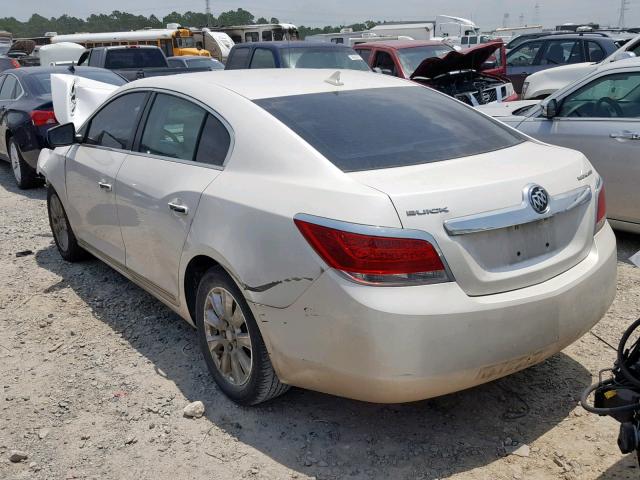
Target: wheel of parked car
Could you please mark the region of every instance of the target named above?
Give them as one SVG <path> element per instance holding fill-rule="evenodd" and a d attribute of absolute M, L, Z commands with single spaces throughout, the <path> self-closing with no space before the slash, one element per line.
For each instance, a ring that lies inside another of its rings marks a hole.
<path fill-rule="evenodd" d="M 206 363 L 216 382 L 226 395 L 238 403 L 245 405 L 255 405 L 285 393 L 290 387 L 280 382 L 272 366 L 266 347 L 254 318 L 241 292 L 231 278 L 221 268 L 215 267 L 207 271 L 200 283 L 197 294 L 197 306 L 196 319 L 200 344 Z"/>
<path fill-rule="evenodd" d="M 21 189 L 26 189 L 41 185 L 41 181 L 34 170 L 24 161 L 18 145 L 12 137 L 8 143 L 8 148 L 10 160 L 17 186 Z"/>
<path fill-rule="evenodd" d="M 54 189 L 50 186 L 47 193 L 47 204 L 50 226 L 58 249 L 62 257 L 69 262 L 75 262 L 83 259 L 88 256 L 87 252 L 79 246 L 61 201 Z"/>

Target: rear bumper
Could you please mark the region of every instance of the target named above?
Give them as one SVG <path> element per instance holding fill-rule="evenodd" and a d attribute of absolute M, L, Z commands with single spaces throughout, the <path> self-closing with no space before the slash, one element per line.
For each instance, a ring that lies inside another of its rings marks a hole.
<path fill-rule="evenodd" d="M 468 297 L 456 283 L 399 288 L 369 287 L 354 284 L 332 271 L 327 271 L 290 307 L 283 309 L 252 305 L 278 375 L 283 382 L 305 388 L 365 401 L 388 403 L 415 401 L 469 388 L 515 372 L 540 362 L 577 340 L 599 321 L 613 301 L 616 290 L 616 239 L 607 224 L 596 236 L 594 244 L 587 258 L 568 271 L 541 284 L 506 293 L 476 297 Z"/>

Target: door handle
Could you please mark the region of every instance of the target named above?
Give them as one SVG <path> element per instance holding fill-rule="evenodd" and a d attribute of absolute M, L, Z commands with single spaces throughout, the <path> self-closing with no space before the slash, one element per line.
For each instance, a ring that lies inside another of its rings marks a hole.
<path fill-rule="evenodd" d="M 188 215 L 188 207 L 174 203 L 170 202 L 168 204 L 169 209 L 177 213 L 184 215 Z"/>
<path fill-rule="evenodd" d="M 109 192 L 112 191 L 112 185 L 104 182 L 98 182 L 99 188 L 101 189 Z"/>
<path fill-rule="evenodd" d="M 618 133 L 612 133 L 610 134 L 610 138 L 617 139 L 638 140 L 640 140 L 640 133 L 628 132 L 620 132 Z"/>

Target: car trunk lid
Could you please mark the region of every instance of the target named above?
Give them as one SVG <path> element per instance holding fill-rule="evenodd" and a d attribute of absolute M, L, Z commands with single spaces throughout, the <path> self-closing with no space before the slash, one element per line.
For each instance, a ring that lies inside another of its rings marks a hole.
<path fill-rule="evenodd" d="M 591 167 L 583 155 L 578 152 L 531 142 L 525 142 L 517 146 L 489 153 L 415 166 L 358 172 L 349 174 L 353 179 L 387 194 L 396 208 L 404 228 L 429 232 L 435 239 L 458 284 L 469 296 L 488 295 L 517 289 L 543 282 L 569 269 L 587 256 L 592 246 L 595 220 L 594 200 L 596 175 L 589 173 Z M 537 214 L 526 195 L 533 184 L 543 187 L 551 198 L 551 212 Z"/>

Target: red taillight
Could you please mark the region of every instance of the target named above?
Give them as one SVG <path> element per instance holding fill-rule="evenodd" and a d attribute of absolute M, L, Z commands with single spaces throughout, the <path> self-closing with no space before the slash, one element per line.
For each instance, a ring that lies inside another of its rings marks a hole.
<path fill-rule="evenodd" d="M 33 110 L 30 115 L 34 126 L 40 126 L 53 125 L 57 124 L 57 120 L 53 111 L 49 110 Z"/>
<path fill-rule="evenodd" d="M 332 268 L 342 271 L 354 279 L 366 283 L 395 284 L 418 283 L 431 283 L 448 280 L 442 260 L 432 244 L 423 239 L 388 237 L 349 232 L 296 219 L 295 223 L 305 238 L 323 260 Z"/>
<path fill-rule="evenodd" d="M 600 190 L 598 195 L 597 204 L 596 227 L 596 231 L 598 231 L 604 226 L 606 219 L 606 197 L 604 185 L 603 185 Z"/>
<path fill-rule="evenodd" d="M 513 93 L 513 94 L 503 99 L 503 103 L 504 102 L 518 101 L 520 97 L 519 96 L 517 93 Z"/>
<path fill-rule="evenodd" d="M 19 68 L 21 67 L 20 63 L 16 60 L 15 59 L 11 59 L 11 62 L 10 62 L 14 68 Z"/>

